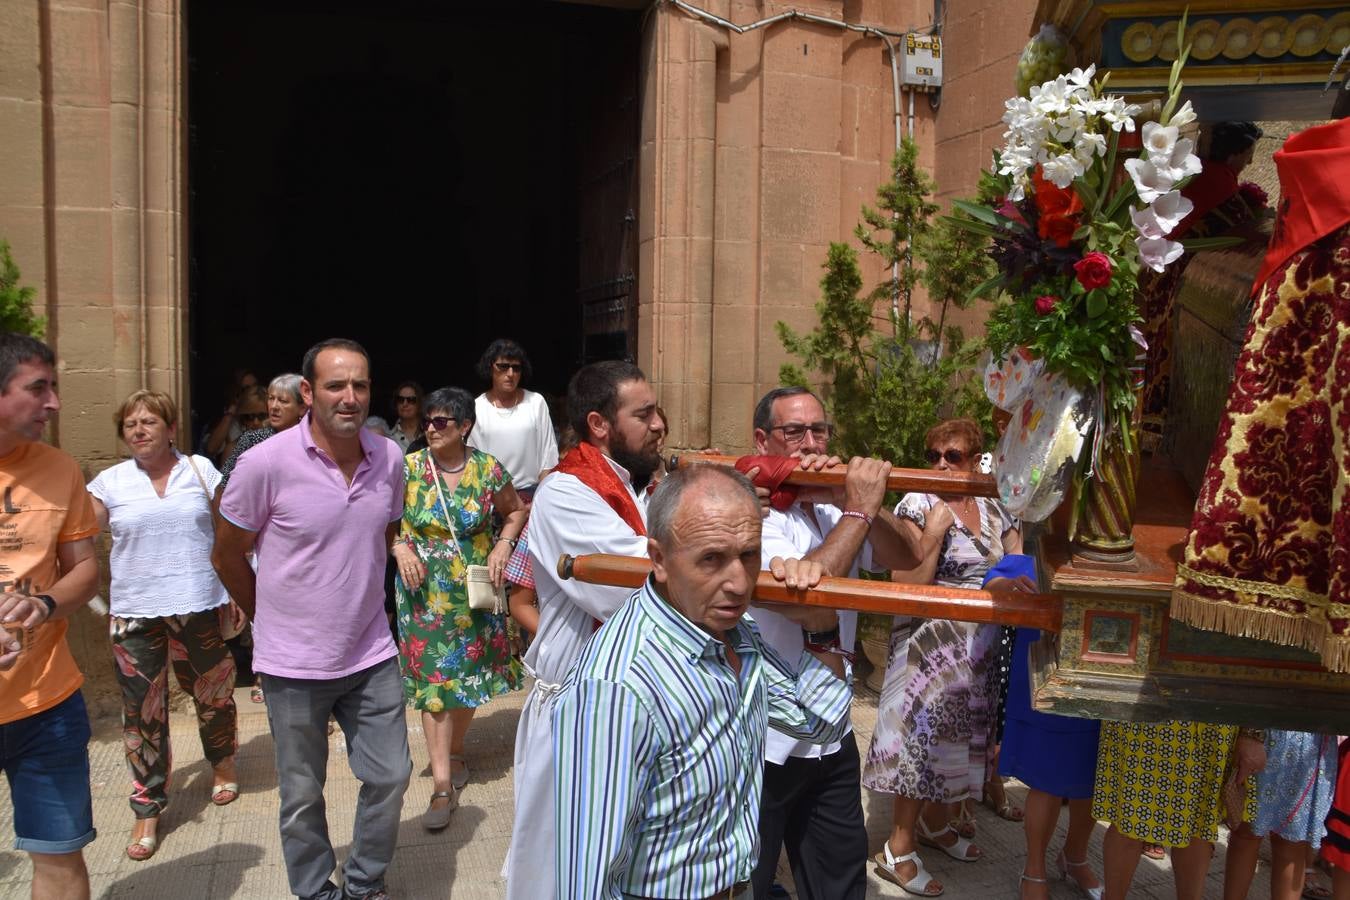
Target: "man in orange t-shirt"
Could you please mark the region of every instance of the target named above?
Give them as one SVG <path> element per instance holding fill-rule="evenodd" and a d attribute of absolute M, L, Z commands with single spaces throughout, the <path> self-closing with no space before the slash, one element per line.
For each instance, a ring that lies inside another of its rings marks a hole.
<path fill-rule="evenodd" d="M 33 865 L 32 900 L 88 900 L 90 887 L 81 848 L 94 839 L 87 745 L 91 729 L 79 689 L 83 680 L 66 644 L 67 617 L 90 600 L 96 588 L 98 572 L 93 540 L 99 529 L 80 469 L 72 456 L 39 441 L 50 416 L 59 409 L 52 351 L 42 342 L 24 335 L 0 332 L 0 634 L 0 765 L 10 782 L 16 849 L 28 852 Z"/>

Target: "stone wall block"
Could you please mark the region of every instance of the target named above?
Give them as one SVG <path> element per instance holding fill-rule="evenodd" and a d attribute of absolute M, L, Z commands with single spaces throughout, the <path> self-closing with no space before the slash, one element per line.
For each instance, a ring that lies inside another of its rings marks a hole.
<path fill-rule="evenodd" d="M 114 310 L 109 306 L 80 306 L 63 303 L 59 342 L 56 350 L 63 363 L 81 370 L 97 369 L 100 364 L 107 365 L 111 358 L 111 351 L 114 339 Z M 61 384 L 62 393 L 67 385 Z"/>
<path fill-rule="evenodd" d="M 688 239 L 689 270 L 687 299 L 691 302 L 703 305 L 709 304 L 713 301 L 714 291 L 714 240 L 710 237 L 704 238 L 692 238 Z"/>
<path fill-rule="evenodd" d="M 713 349 L 713 325 L 712 308 L 710 304 L 691 304 L 685 320 L 687 324 L 686 341 L 685 380 L 692 385 L 705 385 L 705 390 L 712 380 L 711 356 Z M 706 422 L 706 411 L 701 415 L 701 420 Z M 703 393 L 703 402 L 707 403 L 707 394 Z M 695 404 L 694 395 L 691 394 L 690 401 Z"/>
<path fill-rule="evenodd" d="M 716 136 L 719 147 L 753 148 L 761 144 L 761 88 L 758 80 L 752 76 L 738 74 L 724 69 L 719 73 Z"/>
<path fill-rule="evenodd" d="M 716 237 L 720 240 L 751 240 L 755 235 L 758 201 L 758 153 L 749 149 L 719 147 L 717 151 L 716 174 Z"/>
<path fill-rule="evenodd" d="M 175 83 L 175 45 L 182 40 L 182 19 L 177 15 L 149 12 L 145 16 L 145 53 L 154 63 L 146 68 L 145 101 L 147 107 L 160 110 L 169 110 L 175 106 L 178 87 Z"/>
<path fill-rule="evenodd" d="M 28 2 L 11 2 L 0 5 L 0 98 L 36 101 L 41 99 L 39 3 L 34 0 Z M 7 114 L 10 108 L 3 105 L 3 109 Z M 12 121 L 4 116 L 0 116 L 6 122 Z"/>
<path fill-rule="evenodd" d="M 753 450 L 753 410 L 758 398 L 754 383 L 723 383 L 714 384 L 712 390 L 712 410 L 710 436 L 710 445 L 716 447 L 724 452 L 738 454 Z"/>
<path fill-rule="evenodd" d="M 688 67 L 691 75 L 690 92 L 690 117 L 687 136 L 696 139 L 714 140 L 717 135 L 717 66 L 715 60 L 695 62 Z M 704 41 L 707 45 L 712 46 L 711 41 Z"/>
<path fill-rule="evenodd" d="M 787 303 L 800 302 L 805 299 L 801 294 L 802 274 L 802 253 L 800 244 L 778 241 L 765 241 L 760 244 L 760 267 L 761 303 L 781 305 Z"/>
<path fill-rule="evenodd" d="M 113 2 L 108 5 L 108 18 L 110 53 L 110 98 L 113 103 L 137 104 L 140 100 L 141 74 L 139 43 L 142 39 L 138 32 L 140 12 L 137 4 Z"/>
<path fill-rule="evenodd" d="M 763 41 L 763 67 L 765 73 L 786 73 L 833 79 L 840 78 L 843 32 L 839 28 L 797 21 L 768 26 Z"/>
<path fill-rule="evenodd" d="M 766 148 L 763 153 L 761 176 L 761 236 L 767 240 L 786 240 L 818 243 L 836 238 L 839 216 L 840 159 L 836 154 L 793 152 Z"/>
<path fill-rule="evenodd" d="M 669 303 L 684 303 L 688 297 L 688 241 L 684 238 L 668 238 L 659 240 L 657 250 L 662 259 L 658 294 L 655 300 L 659 303 L 663 316 L 670 308 Z"/>
<path fill-rule="evenodd" d="M 177 174 L 180 169 L 180 161 L 177 157 L 178 153 L 185 152 L 187 136 L 178 134 L 183 125 L 177 114 L 160 109 L 148 108 L 145 113 L 143 138 L 145 146 L 145 209 L 153 211 L 165 211 L 178 208 L 179 204 Z M 181 169 L 186 169 L 184 160 Z"/>
<path fill-rule="evenodd" d="M 753 305 L 756 301 L 757 248 L 754 243 L 747 241 L 736 241 L 718 240 L 714 246 L 714 303 L 719 306 Z"/>
<path fill-rule="evenodd" d="M 659 216 L 657 200 L 657 173 L 658 145 L 653 141 L 644 141 L 639 148 L 639 174 L 638 235 L 639 242 L 648 241 L 656 237 L 656 227 Z"/>
<path fill-rule="evenodd" d="M 809 306 L 766 305 L 762 308 L 759 320 L 759 357 L 757 361 L 757 380 L 760 384 L 775 385 L 779 383 L 779 369 L 784 362 L 801 363 L 795 358 L 789 357 L 777 335 L 777 322 L 784 321 L 799 335 L 807 333 L 817 325 L 817 319 L 814 309 Z M 816 374 L 808 372 L 810 378 Z"/>
<path fill-rule="evenodd" d="M 714 377 L 712 381 L 714 385 L 732 382 L 749 384 L 754 381 L 756 352 L 755 341 L 757 326 L 757 311 L 755 307 L 744 305 L 719 305 L 713 307 L 712 328 L 712 357 Z"/>
<path fill-rule="evenodd" d="M 0 209 L 11 206 L 38 207 L 43 204 L 43 173 L 42 108 L 39 102 L 3 97 L 0 101 L 0 157 L 3 161 L 4 177 L 0 179 Z M 8 73 L 0 71 L 0 79 Z"/>
<path fill-rule="evenodd" d="M 56 106 L 52 108 L 53 136 L 52 152 L 55 180 L 55 199 L 57 207 L 108 208 L 111 204 L 111 173 L 109 149 L 111 129 L 109 109 Z"/>
<path fill-rule="evenodd" d="M 695 140 L 689 142 L 689 194 L 688 199 L 689 235 L 693 237 L 713 238 L 716 214 L 716 150 L 713 140 Z"/>
<path fill-rule="evenodd" d="M 110 210 L 65 209 L 55 211 L 52 215 L 58 268 L 58 282 L 61 305 L 111 307 L 113 300 L 113 237 L 112 214 Z"/>
<path fill-rule="evenodd" d="M 52 98 L 55 103 L 92 107 L 106 106 L 110 98 L 108 30 L 108 19 L 104 10 L 54 6 L 50 7 L 51 41 Z"/>
<path fill-rule="evenodd" d="M 142 116 L 137 106 L 123 103 L 115 103 L 110 106 L 109 115 L 111 126 L 110 150 L 112 154 L 112 163 L 110 167 L 111 200 L 114 207 L 125 210 L 139 208 L 141 200 L 140 194 L 142 171 L 138 158 L 138 146 L 142 132 Z"/>
<path fill-rule="evenodd" d="M 762 142 L 765 147 L 811 150 L 835 153 L 840 151 L 841 83 L 836 79 L 769 73 L 765 78 L 764 90 Z"/>
<path fill-rule="evenodd" d="M 744 84 L 753 84 L 754 77 L 761 73 L 764 67 L 763 61 L 765 32 L 762 28 L 745 34 L 728 34 L 728 64 L 730 72 L 735 76 L 751 76 L 734 78 L 735 81 Z M 756 14 L 736 14 L 736 22 L 748 21 L 759 18 Z"/>
<path fill-rule="evenodd" d="M 176 251 L 179 245 L 176 232 L 180 221 L 175 213 L 147 211 L 144 215 L 145 221 L 144 231 L 146 244 L 146 266 L 143 274 L 147 304 L 169 306 L 173 301 L 177 284 L 177 268 L 179 261 Z"/>
<path fill-rule="evenodd" d="M 35 308 L 44 315 L 50 315 L 49 305 L 52 299 L 47 289 L 46 268 L 46 220 L 42 207 L 12 207 L 0 206 L 0 239 L 9 242 L 13 259 L 21 273 L 20 284 L 36 288 L 37 293 L 34 302 Z M 0 137 L 4 130 L 0 128 Z"/>
<path fill-rule="evenodd" d="M 135 208 L 113 210 L 111 214 L 113 242 L 112 282 L 113 290 L 112 302 L 115 307 L 129 311 L 128 315 L 134 315 L 141 305 L 142 280 L 145 276 L 140 264 L 141 255 L 142 225 L 140 214 Z"/>
<path fill-rule="evenodd" d="M 841 160 L 841 197 L 838 239 L 853 242 L 851 234 L 861 217 L 861 208 L 864 204 L 876 207 L 876 189 L 889 170 L 874 159 L 846 160 Z"/>
<path fill-rule="evenodd" d="M 691 182 L 689 170 L 689 159 L 690 149 L 687 140 L 671 140 L 663 141 L 658 152 L 661 159 L 662 177 L 659 200 L 661 205 L 658 211 L 659 233 L 660 238 L 686 236 L 689 232 L 689 209 Z"/>
<path fill-rule="evenodd" d="M 667 415 L 668 433 L 666 444 L 669 447 L 689 446 L 693 429 L 686 405 L 687 392 L 685 382 L 663 381 L 657 385 L 657 401 Z"/>

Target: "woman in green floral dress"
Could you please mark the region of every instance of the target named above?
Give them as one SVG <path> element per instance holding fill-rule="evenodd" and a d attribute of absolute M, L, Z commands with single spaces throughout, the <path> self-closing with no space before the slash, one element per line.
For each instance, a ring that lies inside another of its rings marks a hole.
<path fill-rule="evenodd" d="M 432 767 L 433 793 L 423 824 L 432 831 L 446 826 L 469 774 L 462 757 L 465 736 L 476 708 L 500 693 L 519 688 L 523 675 L 508 642 L 504 615 L 469 608 L 465 571 L 469 565 L 487 565 L 494 585 L 501 585 L 506 561 L 526 521 L 526 512 L 511 484 L 511 477 L 492 456 L 468 447 L 465 442 L 474 425 L 473 396 L 458 388 L 442 388 L 428 395 L 425 402 L 427 448 L 405 456 L 405 502 L 400 537 L 393 550 L 398 567 L 396 587 L 400 656 L 407 701 L 420 711 Z M 493 536 L 493 511 L 504 519 L 500 534 Z"/>

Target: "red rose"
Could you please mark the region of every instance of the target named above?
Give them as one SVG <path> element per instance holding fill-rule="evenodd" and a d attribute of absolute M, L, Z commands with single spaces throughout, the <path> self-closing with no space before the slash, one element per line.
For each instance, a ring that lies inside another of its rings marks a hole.
<path fill-rule="evenodd" d="M 1250 181 L 1244 181 L 1239 186 L 1239 193 L 1248 206 L 1254 209 L 1263 209 L 1269 205 L 1269 198 L 1267 192 L 1259 185 Z"/>
<path fill-rule="evenodd" d="M 1073 266 L 1078 281 L 1086 290 L 1093 290 L 1107 286 L 1111 280 L 1112 268 L 1110 257 L 1099 251 L 1094 251 L 1087 254 Z"/>
<path fill-rule="evenodd" d="M 1042 295 L 1035 300 L 1035 308 L 1038 314 L 1043 315 L 1049 314 L 1054 308 L 1059 301 L 1058 297 L 1051 295 Z"/>

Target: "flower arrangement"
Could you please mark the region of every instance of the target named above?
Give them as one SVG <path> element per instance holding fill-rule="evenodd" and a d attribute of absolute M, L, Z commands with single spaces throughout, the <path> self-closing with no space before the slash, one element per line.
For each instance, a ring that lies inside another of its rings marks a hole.
<path fill-rule="evenodd" d="M 1161 272 L 1182 254 L 1184 247 L 1168 236 L 1194 207 L 1179 190 L 1201 167 L 1191 139 L 1180 136 L 1181 129 L 1196 119 L 1189 101 L 1179 104 L 1180 74 L 1190 48 L 1183 47 L 1174 64 L 1159 119 L 1139 124 L 1142 108 L 1105 92 L 1105 79 L 1096 79 L 1094 66 L 1059 75 L 1005 102 L 1005 145 L 995 156 L 995 172 L 987 173 L 981 187 L 982 203 L 957 201 L 955 206 L 970 217 L 952 220 L 986 236 L 999 273 L 976 292 L 1007 294 L 988 319 L 986 341 L 997 360 L 1020 348 L 1079 389 L 1098 393 L 1098 422 L 1108 431 L 1120 427 L 1128 442 L 1128 421 L 1135 404 L 1136 361 L 1147 348 L 1136 326 L 1140 319 L 1135 297 L 1141 266 Z M 1122 148 L 1122 136 L 1138 129 L 1138 150 Z"/>

